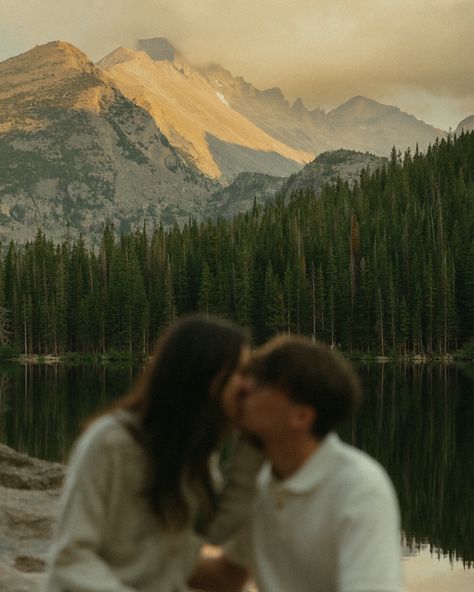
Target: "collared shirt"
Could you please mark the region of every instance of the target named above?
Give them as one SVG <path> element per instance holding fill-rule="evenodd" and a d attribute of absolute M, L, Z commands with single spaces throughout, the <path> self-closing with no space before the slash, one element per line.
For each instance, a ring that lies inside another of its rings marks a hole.
<path fill-rule="evenodd" d="M 392 484 L 382 467 L 366 454 L 341 442 L 335 434 L 330 433 L 296 473 L 284 480 L 275 479 L 270 463 L 265 464 L 258 477 L 258 490 L 251 518 L 232 543 L 226 546 L 225 553 L 230 560 L 248 568 L 255 579 L 260 592 L 399 592 L 403 589 L 401 573 L 401 553 L 398 506 Z"/>

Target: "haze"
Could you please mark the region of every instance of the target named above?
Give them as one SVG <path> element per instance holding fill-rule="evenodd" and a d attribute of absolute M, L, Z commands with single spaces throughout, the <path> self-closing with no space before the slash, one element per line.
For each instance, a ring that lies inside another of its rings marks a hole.
<path fill-rule="evenodd" d="M 0 61 L 53 39 L 69 40 L 96 61 L 120 45 L 133 47 L 137 38 L 164 36 L 182 51 L 188 60 L 195 63 L 217 62 L 261 88 L 280 86 L 289 101 L 301 96 L 308 107 L 333 108 L 355 95 L 363 95 L 388 104 L 393 104 L 442 129 L 455 128 L 461 119 L 474 113 L 474 75 L 472 61 L 474 53 L 474 2 L 470 0 L 361 0 L 239 0 L 201 0 L 195 3 L 185 0 L 46 0 L 35 0 L 0 0 Z"/>

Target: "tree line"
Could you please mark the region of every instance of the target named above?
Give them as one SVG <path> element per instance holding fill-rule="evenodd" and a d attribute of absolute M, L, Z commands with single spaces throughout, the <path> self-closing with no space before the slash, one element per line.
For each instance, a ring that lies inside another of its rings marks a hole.
<path fill-rule="evenodd" d="M 83 238 L 53 244 L 41 229 L 31 243 L 3 245 L 0 260 L 0 347 L 28 354 L 63 354 L 68 351 L 95 355 L 117 350 L 141 356 L 150 353 L 161 331 L 177 316 L 194 311 L 225 316 L 251 329 L 256 344 L 279 332 L 309 335 L 349 351 L 389 354 L 442 354 L 461 347 L 474 337 L 474 132 L 436 141 L 425 153 L 393 150 L 386 167 L 374 171 L 364 170 L 353 187 L 341 180 L 324 186 L 319 196 L 308 190 L 297 191 L 288 199 L 279 198 L 265 206 L 254 204 L 253 210 L 229 220 L 190 221 L 182 227 L 143 229 L 117 237 L 112 226 L 104 226 L 99 248 L 88 246 Z"/>

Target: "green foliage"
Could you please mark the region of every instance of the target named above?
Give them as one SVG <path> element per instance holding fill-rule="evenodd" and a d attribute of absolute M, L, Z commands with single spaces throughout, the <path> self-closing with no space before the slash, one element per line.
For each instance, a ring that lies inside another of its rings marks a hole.
<path fill-rule="evenodd" d="M 207 314 L 221 314 L 249 327 L 257 344 L 277 332 L 307 334 L 350 352 L 398 355 L 413 353 L 436 356 L 463 348 L 470 353 L 474 327 L 474 134 L 464 134 L 458 138 L 439 141 L 423 155 L 406 153 L 403 157 L 394 150 L 387 166 L 372 173 L 364 170 L 353 188 L 342 182 L 324 186 L 320 197 L 307 190 L 295 192 L 287 204 L 280 198 L 227 221 L 191 222 L 165 230 L 156 226 L 148 237 L 146 228 L 116 237 L 114 229 L 106 226 L 98 253 L 86 248 L 84 239 L 55 246 L 39 231 L 34 241 L 20 247 L 10 243 L 0 258 L 0 306 L 3 316 L 3 343 L 27 354 L 76 352 L 96 356 L 118 352 L 131 357 L 148 355 L 162 330 L 179 315 L 199 310 Z"/>
<path fill-rule="evenodd" d="M 474 360 L 474 338 L 471 338 L 464 346 L 460 351 L 458 356 L 462 359 L 470 360 Z"/>
<path fill-rule="evenodd" d="M 6 345 L 0 346 L 0 362 L 9 361 L 10 361 L 19 356 L 20 352 L 14 345 L 10 344 Z"/>

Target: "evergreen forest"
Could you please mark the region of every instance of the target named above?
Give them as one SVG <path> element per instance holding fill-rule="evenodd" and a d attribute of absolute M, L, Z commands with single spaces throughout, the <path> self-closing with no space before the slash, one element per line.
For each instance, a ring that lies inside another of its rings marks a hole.
<path fill-rule="evenodd" d="M 425 154 L 393 151 L 384 169 L 362 171 L 359 182 L 352 186 L 342 181 L 324 186 L 319 196 L 308 190 L 297 191 L 288 199 L 281 198 L 229 220 L 190 221 L 182 227 L 142 229 L 117 237 L 112 227 L 105 225 L 99 248 L 89 247 L 83 238 L 55 244 L 39 229 L 34 240 L 24 245 L 3 244 L 0 260 L 0 348 L 4 353 L 101 355 L 117 351 L 140 357 L 150 353 L 161 331 L 177 316 L 194 311 L 225 316 L 250 328 L 255 343 L 260 343 L 278 331 L 312 336 L 347 351 L 386 355 L 441 355 L 461 348 L 474 340 L 474 132 L 437 141 Z"/>

